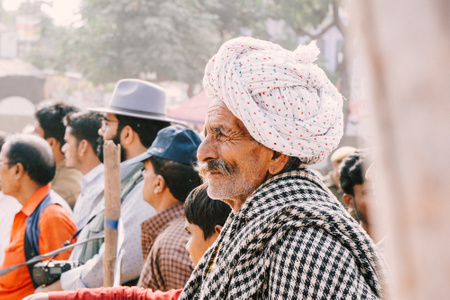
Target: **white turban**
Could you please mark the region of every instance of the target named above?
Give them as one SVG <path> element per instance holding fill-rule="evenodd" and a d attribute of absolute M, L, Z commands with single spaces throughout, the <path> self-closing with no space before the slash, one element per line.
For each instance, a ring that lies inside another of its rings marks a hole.
<path fill-rule="evenodd" d="M 253 138 L 268 148 L 289 156 L 298 156 L 304 164 L 313 164 L 322 160 L 332 152 L 338 145 L 343 133 L 342 97 L 320 68 L 313 63 L 320 52 L 314 41 L 307 46 L 300 46 L 293 52 L 287 50 L 278 45 L 269 42 L 247 37 L 239 37 L 223 44 L 216 55 L 211 58 L 206 67 L 203 82 L 204 89 L 209 97 L 221 99 L 233 114 L 242 121 Z"/>

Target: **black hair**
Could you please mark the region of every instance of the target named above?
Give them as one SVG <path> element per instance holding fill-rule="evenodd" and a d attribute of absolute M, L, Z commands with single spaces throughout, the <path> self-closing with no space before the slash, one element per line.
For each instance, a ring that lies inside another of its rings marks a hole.
<path fill-rule="evenodd" d="M 71 112 L 66 115 L 63 120 L 65 127 L 71 127 L 71 134 L 76 137 L 77 141 L 87 140 L 92 147 L 95 153 L 96 152 L 99 144 L 99 136 L 98 132 L 102 125 L 103 115 L 95 112 Z"/>
<path fill-rule="evenodd" d="M 202 229 L 205 240 L 211 236 L 214 233 L 216 224 L 217 225 L 223 226 L 225 223 L 231 211 L 231 207 L 226 203 L 220 200 L 214 200 L 209 197 L 207 193 L 207 184 L 202 184 L 202 185 L 194 189 L 187 197 L 184 208 L 184 216 L 189 223 L 199 226 Z"/>
<path fill-rule="evenodd" d="M 182 203 L 184 203 L 188 195 L 193 189 L 201 184 L 201 179 L 197 172 L 194 168 L 194 166 L 184 164 L 170 160 L 168 160 L 155 156 L 149 158 L 152 164 L 155 173 L 164 177 L 165 182 L 171 193 L 176 199 Z"/>
<path fill-rule="evenodd" d="M 10 166 L 20 163 L 30 178 L 32 180 L 42 187 L 52 181 L 55 175 L 56 166 L 52 151 L 48 143 L 44 140 L 37 136 L 26 134 L 18 134 L 10 136 L 7 138 L 4 146 L 5 154 L 9 161 Z"/>
<path fill-rule="evenodd" d="M 52 104 L 51 102 L 45 102 L 38 106 L 36 111 L 35 116 L 44 132 L 44 139 L 51 138 L 57 139 L 62 147 L 64 145 L 64 141 L 65 127 L 63 123 L 63 119 L 69 112 L 80 111 L 77 107 L 61 102 L 56 103 Z"/>
<path fill-rule="evenodd" d="M 127 116 L 119 115 L 115 114 L 118 121 L 118 126 L 117 133 L 119 134 L 125 126 L 130 126 L 138 135 L 140 139 L 141 143 L 144 147 L 149 148 L 155 139 L 158 132 L 162 129 L 171 125 L 170 122 L 139 118 Z"/>
<path fill-rule="evenodd" d="M 299 169 L 300 167 L 301 161 L 299 157 L 296 157 L 290 156 L 287 161 L 286 164 L 280 173 L 282 173 L 294 171 Z"/>
<path fill-rule="evenodd" d="M 358 150 L 343 159 L 339 166 L 340 182 L 341 187 L 344 193 L 354 196 L 354 186 L 359 185 L 364 183 L 364 172 L 363 165 L 366 154 L 364 151 Z"/>

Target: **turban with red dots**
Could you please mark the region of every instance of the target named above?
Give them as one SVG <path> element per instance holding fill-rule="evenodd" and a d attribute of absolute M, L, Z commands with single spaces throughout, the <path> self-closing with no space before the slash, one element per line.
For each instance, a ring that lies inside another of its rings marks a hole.
<path fill-rule="evenodd" d="M 343 133 L 342 97 L 327 77 L 323 70 L 313 63 L 317 58 L 319 51 L 314 41 L 307 46 L 299 46 L 293 53 L 276 44 L 248 37 L 239 37 L 223 44 L 216 55 L 211 58 L 206 67 L 203 82 L 204 89 L 209 97 L 222 100 L 233 114 L 242 121 L 253 138 L 268 148 L 287 155 L 299 157 L 303 164 L 313 164 L 322 160 L 332 152 L 338 145 Z"/>

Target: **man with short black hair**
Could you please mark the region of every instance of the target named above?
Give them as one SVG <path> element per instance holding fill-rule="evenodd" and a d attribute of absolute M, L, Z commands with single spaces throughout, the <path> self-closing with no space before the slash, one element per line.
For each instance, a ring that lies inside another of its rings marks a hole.
<path fill-rule="evenodd" d="M 344 192 L 343 199 L 348 207 L 354 209 L 355 213 L 356 219 L 371 237 L 377 242 L 374 235 L 373 224 L 369 212 L 369 205 L 373 198 L 373 192 L 370 180 L 365 178 L 365 172 L 370 163 L 367 151 L 358 150 L 345 158 L 342 162 L 339 169 L 340 177 L 340 184 Z"/>
<path fill-rule="evenodd" d="M 74 218 L 78 229 L 83 228 L 91 217 L 100 212 L 103 208 L 104 174 L 104 167 L 97 154 L 97 149 L 99 145 L 99 137 L 98 132 L 102 125 L 103 117 L 101 114 L 92 112 L 76 112 L 65 115 L 64 122 L 66 128 L 64 138 L 65 142 L 62 149 L 67 167 L 77 169 L 84 175 L 81 179 L 81 190 L 74 207 Z M 82 247 L 76 247 L 73 252 L 77 252 Z"/>
<path fill-rule="evenodd" d="M 73 209 L 76 200 L 80 192 L 80 181 L 82 174 L 75 168 L 66 166 L 62 149 L 64 142 L 65 127 L 63 123 L 63 119 L 68 113 L 78 111 L 77 107 L 61 102 L 54 103 L 50 102 L 42 102 L 37 108 L 35 115 L 36 120 L 35 133 L 48 142 L 52 150 L 56 164 L 56 173 L 54 178 L 51 183 L 53 190 L 66 200 L 69 205 Z"/>
<path fill-rule="evenodd" d="M 32 135 L 15 135 L 8 137 L 0 152 L 0 177 L 3 192 L 15 198 L 23 205 L 21 209 L 15 216 L 11 233 L 11 240 L 5 251 L 5 259 L 2 266 L 4 268 L 25 262 L 35 256 L 49 252 L 59 248 L 75 234 L 76 227 L 69 212 L 67 203 L 59 195 L 50 192 L 50 183 L 55 175 L 55 161 L 49 144 L 42 139 Z M 0 299 L 20 299 L 34 292 L 35 287 L 30 274 L 33 266 L 24 266 L 0 277 Z M 69 250 L 58 255 L 55 259 L 67 259 L 70 254 Z"/>

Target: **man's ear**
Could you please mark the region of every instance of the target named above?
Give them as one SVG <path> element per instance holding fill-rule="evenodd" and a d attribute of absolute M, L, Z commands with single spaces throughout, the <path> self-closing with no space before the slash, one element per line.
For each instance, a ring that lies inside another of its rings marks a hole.
<path fill-rule="evenodd" d="M 218 235 L 219 235 L 223 227 L 220 225 L 216 225 L 214 228 L 214 232 Z"/>
<path fill-rule="evenodd" d="M 157 194 L 162 193 L 166 187 L 166 185 L 165 180 L 163 176 L 158 174 L 154 182 L 154 193 Z"/>
<path fill-rule="evenodd" d="M 120 134 L 121 140 L 120 138 L 120 143 L 124 145 L 130 145 L 133 141 L 135 138 L 135 133 L 131 127 L 132 126 L 126 125 L 122 130 Z"/>
<path fill-rule="evenodd" d="M 343 199 L 346 204 L 349 208 L 354 208 L 354 204 L 353 197 L 352 195 L 344 193 L 343 195 Z"/>
<path fill-rule="evenodd" d="M 79 142 L 77 151 L 80 156 L 84 156 L 88 151 L 88 147 L 90 146 L 89 142 L 85 139 L 84 139 Z"/>
<path fill-rule="evenodd" d="M 12 167 L 12 169 L 13 167 L 15 172 L 14 176 L 16 180 L 19 180 L 25 173 L 25 171 L 23 165 L 20 163 L 18 163 Z"/>
<path fill-rule="evenodd" d="M 273 151 L 273 155 L 271 161 L 269 162 L 269 166 L 268 170 L 271 175 L 275 175 L 281 172 L 285 166 L 289 158 L 289 156 L 288 156 L 272 150 Z"/>
<path fill-rule="evenodd" d="M 52 137 L 46 139 L 48 143 L 52 149 L 52 150 L 56 148 L 60 149 L 60 144 L 58 140 L 56 138 Z"/>

